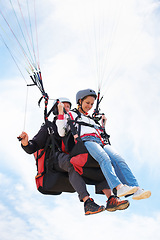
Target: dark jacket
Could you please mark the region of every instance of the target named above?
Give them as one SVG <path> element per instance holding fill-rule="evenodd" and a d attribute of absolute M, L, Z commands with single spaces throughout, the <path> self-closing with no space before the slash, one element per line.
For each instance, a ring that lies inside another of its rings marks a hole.
<path fill-rule="evenodd" d="M 61 148 L 61 145 L 62 139 L 58 134 L 56 125 L 54 121 L 52 122 L 48 122 L 47 124 L 43 124 L 38 132 L 33 138 L 32 140 L 29 140 L 29 144 L 26 146 L 21 145 L 24 150 L 29 154 L 32 154 L 38 150 L 43 149 L 45 147 L 47 140 L 49 137 L 50 136 L 49 131 L 52 131 L 52 133 L 54 137 L 56 144 L 56 149 L 54 150 L 58 151 L 58 148 Z"/>

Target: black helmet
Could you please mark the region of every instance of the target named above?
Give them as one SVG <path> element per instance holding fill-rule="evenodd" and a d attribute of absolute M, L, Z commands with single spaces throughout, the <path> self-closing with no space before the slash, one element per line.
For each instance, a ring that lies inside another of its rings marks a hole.
<path fill-rule="evenodd" d="M 93 96 L 96 100 L 97 96 L 97 95 L 95 91 L 91 89 L 84 89 L 86 90 L 81 90 L 77 92 L 76 97 L 76 103 L 78 104 L 80 99 L 84 99 L 82 98 L 89 96 Z"/>
<path fill-rule="evenodd" d="M 63 103 L 66 102 L 70 104 L 70 109 L 72 105 L 70 100 L 67 98 L 62 97 L 62 98 L 57 99 L 54 101 L 52 109 L 53 109 L 53 113 L 54 115 L 58 115 L 58 106 L 57 108 L 58 104 L 59 101 Z"/>

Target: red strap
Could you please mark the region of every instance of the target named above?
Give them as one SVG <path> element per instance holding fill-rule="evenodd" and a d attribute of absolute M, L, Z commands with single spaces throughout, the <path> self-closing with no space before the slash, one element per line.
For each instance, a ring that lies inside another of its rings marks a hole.
<path fill-rule="evenodd" d="M 73 116 L 71 112 L 69 112 L 69 114 L 71 118 L 71 120 L 74 120 Z"/>
<path fill-rule="evenodd" d="M 65 145 L 62 139 L 62 143 L 61 146 L 62 152 L 63 152 L 68 154 L 68 151 L 67 153 L 65 149 Z"/>
<path fill-rule="evenodd" d="M 89 134 L 84 134 L 80 137 L 82 138 L 86 136 L 91 136 L 98 137 L 100 136 L 95 133 L 87 133 Z"/>
<path fill-rule="evenodd" d="M 105 145 L 105 144 L 102 138 L 98 129 L 96 129 L 97 133 L 98 133 L 98 137 L 99 137 L 103 145 Z"/>
<path fill-rule="evenodd" d="M 63 140 L 62 141 L 62 146 L 61 144 L 62 152 L 65 152 L 65 146 Z"/>

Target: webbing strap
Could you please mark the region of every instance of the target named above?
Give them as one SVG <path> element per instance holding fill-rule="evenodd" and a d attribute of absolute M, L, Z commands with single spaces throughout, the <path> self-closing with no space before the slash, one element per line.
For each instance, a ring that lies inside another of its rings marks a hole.
<path fill-rule="evenodd" d="M 70 120 L 71 123 L 75 123 L 76 125 L 76 123 L 80 125 L 91 127 L 97 129 L 101 129 L 102 131 L 102 127 L 101 126 L 97 126 L 93 124 L 91 124 L 84 122 L 80 121 L 82 122 L 77 121 L 77 119 L 73 120 Z"/>
<path fill-rule="evenodd" d="M 92 124 L 81 121 L 82 122 L 77 121 L 79 117 L 80 118 L 81 117 L 81 113 L 76 109 L 71 110 L 76 113 L 78 114 L 76 115 L 78 115 L 74 121 L 73 117 L 71 113 L 70 114 L 72 117 L 70 121 L 70 125 L 72 122 L 72 126 L 74 122 L 74 126 L 76 124 L 78 124 L 79 128 L 78 129 L 78 136 L 80 136 L 81 126 L 87 126 L 93 128 L 97 131 L 99 137 L 103 145 L 107 144 L 106 143 L 110 144 L 109 138 L 110 136 L 106 133 L 104 128 L 103 128 L 98 122 L 99 126 Z M 101 136 L 100 130 L 101 131 L 102 131 L 104 137 Z M 88 116 L 87 116 L 88 118 L 93 119 L 92 117 Z M 104 138 L 104 141 L 103 139 Z"/>

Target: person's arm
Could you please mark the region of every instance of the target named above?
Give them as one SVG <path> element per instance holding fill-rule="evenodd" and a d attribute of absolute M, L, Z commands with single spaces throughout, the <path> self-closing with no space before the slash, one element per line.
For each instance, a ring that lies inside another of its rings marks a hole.
<path fill-rule="evenodd" d="M 64 104 L 60 102 L 58 105 L 58 117 L 56 121 L 57 129 L 59 136 L 64 137 L 66 132 L 66 127 L 67 123 L 66 121 L 66 117 L 64 113 Z"/>
<path fill-rule="evenodd" d="M 21 137 L 21 146 L 24 150 L 26 152 L 29 154 L 30 154 L 34 153 L 37 149 L 37 145 L 35 141 L 30 140 L 30 141 L 28 140 L 29 138 L 27 133 L 26 132 L 22 132 L 19 137 L 20 139 Z"/>
<path fill-rule="evenodd" d="M 45 125 L 43 125 L 39 131 L 33 138 L 32 140 L 28 140 L 29 138 L 27 133 L 26 132 L 22 132 L 19 137 L 23 140 L 21 140 L 21 145 L 25 152 L 29 153 L 30 154 L 34 153 L 35 152 L 40 149 L 43 149 L 46 143 L 48 136 L 47 126 Z"/>
<path fill-rule="evenodd" d="M 37 145 L 36 142 L 35 142 L 31 140 L 29 140 L 28 143 L 28 145 L 24 146 L 22 143 L 21 146 L 26 153 L 31 154 L 32 154 L 38 150 L 39 150 Z"/>

